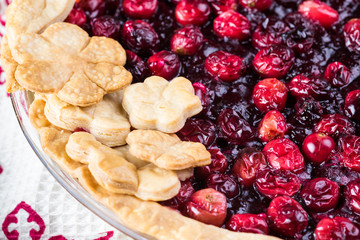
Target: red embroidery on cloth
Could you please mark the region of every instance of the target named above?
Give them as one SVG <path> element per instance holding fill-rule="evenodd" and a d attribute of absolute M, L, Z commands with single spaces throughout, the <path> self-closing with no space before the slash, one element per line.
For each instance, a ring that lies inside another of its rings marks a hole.
<path fill-rule="evenodd" d="M 2 174 L 3 170 L 2 166 L 0 164 L 0 174 Z"/>
<path fill-rule="evenodd" d="M 60 235 L 55 236 L 51 237 L 47 240 L 67 240 L 64 236 Z"/>
<path fill-rule="evenodd" d="M 108 231 L 107 233 L 106 231 L 106 236 L 104 236 L 99 238 L 93 239 L 96 240 L 108 240 L 113 237 L 114 233 L 113 231 Z"/>

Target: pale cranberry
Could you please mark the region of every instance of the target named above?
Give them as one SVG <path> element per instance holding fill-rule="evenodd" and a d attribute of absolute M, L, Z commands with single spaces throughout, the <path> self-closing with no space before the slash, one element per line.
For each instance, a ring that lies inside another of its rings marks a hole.
<path fill-rule="evenodd" d="M 327 67 L 324 74 L 325 78 L 334 86 L 337 87 L 341 87 L 348 84 L 350 79 L 350 74 L 351 74 L 349 70 L 346 66 L 339 62 L 332 62 L 334 63 L 330 63 Z"/>
<path fill-rule="evenodd" d="M 85 13 L 82 9 L 78 8 L 73 8 L 68 16 L 65 21 L 79 26 L 80 27 L 84 27 L 87 21 L 87 18 Z"/>
<path fill-rule="evenodd" d="M 360 214 L 360 179 L 357 179 L 348 183 L 344 191 L 345 197 L 347 204 L 351 210 L 359 214 Z"/>
<path fill-rule="evenodd" d="M 315 231 L 316 240 L 353 240 L 360 239 L 360 231 L 356 225 L 352 223 L 349 219 L 343 217 L 335 216 L 333 219 L 326 217 L 321 220 L 317 225 Z"/>
<path fill-rule="evenodd" d="M 142 18 L 147 19 L 152 17 L 156 10 L 158 4 L 158 0 L 123 0 L 122 6 L 126 15 L 132 18 Z"/>
<path fill-rule="evenodd" d="M 237 39 L 241 41 L 246 39 L 250 37 L 251 33 L 251 25 L 249 21 L 246 17 L 239 13 L 232 10 L 223 13 L 216 17 L 213 25 L 214 31 L 217 35 L 221 37 L 225 37 L 233 39 Z"/>
<path fill-rule="evenodd" d="M 253 9 L 257 9 L 259 11 L 263 11 L 267 9 L 272 5 L 273 1 L 274 0 L 239 0 L 240 4 L 244 7 L 250 8 Z"/>
<path fill-rule="evenodd" d="M 132 73 L 133 78 L 133 82 L 140 82 L 144 80 L 149 74 L 149 70 L 147 66 L 143 60 L 137 55 L 129 50 L 126 50 L 127 61 L 125 67 L 126 69 Z"/>
<path fill-rule="evenodd" d="M 250 148 L 244 148 L 239 154 L 233 167 L 232 171 L 237 178 L 238 182 L 247 187 L 251 187 L 254 182 L 256 178 L 256 174 L 261 170 L 266 168 L 267 165 L 265 157 L 262 152 L 257 151 L 256 149 Z"/>
<path fill-rule="evenodd" d="M 183 128 L 177 133 L 178 135 L 182 140 L 195 142 L 199 142 L 205 145 L 205 146 L 209 146 L 215 140 L 215 136 L 216 130 L 215 125 L 211 122 L 207 120 L 192 118 L 187 120 Z"/>
<path fill-rule="evenodd" d="M 170 51 L 163 50 L 153 55 L 148 59 L 147 64 L 152 75 L 154 75 L 162 77 L 168 80 L 170 80 L 177 76 L 179 72 L 180 66 L 180 61 L 177 55 L 174 53 Z"/>
<path fill-rule="evenodd" d="M 282 42 L 282 34 L 290 30 L 289 29 L 288 27 L 283 21 L 271 19 L 272 18 L 267 18 L 257 27 L 252 35 L 252 45 L 256 48 L 260 49 L 272 46 L 273 45 L 281 44 Z"/>
<path fill-rule="evenodd" d="M 245 66 L 242 59 L 238 56 L 227 52 L 221 51 L 216 51 L 208 56 L 205 61 L 205 67 L 208 72 L 216 79 L 223 80 L 221 81 L 231 82 L 236 80 L 243 74 L 245 70 Z"/>
<path fill-rule="evenodd" d="M 354 18 L 347 22 L 347 23 L 344 28 L 344 33 L 345 43 L 347 47 L 350 51 L 354 51 L 358 53 L 360 53 L 360 19 L 358 18 Z"/>
<path fill-rule="evenodd" d="M 305 164 L 303 156 L 300 151 L 296 144 L 288 139 L 283 138 L 279 139 L 273 140 L 266 144 L 263 150 L 264 155 L 266 156 L 269 163 L 272 167 L 276 169 L 287 170 L 297 173 L 297 172 L 301 172 L 304 168 L 304 164 Z"/>
<path fill-rule="evenodd" d="M 194 91 L 196 96 L 198 96 L 201 101 L 201 102 L 203 109 L 201 113 L 199 114 L 203 114 L 206 113 L 209 107 L 210 103 L 210 97 L 208 93 L 208 90 L 204 84 L 197 82 L 193 84 Z"/>
<path fill-rule="evenodd" d="M 224 173 L 228 167 L 228 163 L 226 158 L 222 152 L 218 149 L 216 148 L 212 148 L 207 150 L 211 153 L 211 164 L 206 166 L 199 167 L 195 169 L 196 176 L 200 176 L 201 178 L 205 178 L 209 176 L 212 173 Z"/>
<path fill-rule="evenodd" d="M 200 190 L 196 192 L 191 196 L 190 201 L 186 205 L 186 212 L 187 216 L 204 223 L 213 225 L 217 226 L 221 226 L 224 222 L 226 217 L 227 204 L 225 195 L 211 188 Z"/>
<path fill-rule="evenodd" d="M 238 7 L 238 0 L 207 0 L 211 5 L 211 6 L 218 16 L 224 12 L 229 11 L 227 10 L 232 10 L 236 11 Z"/>
<path fill-rule="evenodd" d="M 320 120 L 323 113 L 323 111 L 322 107 L 319 102 L 317 102 L 312 96 L 304 98 L 299 98 L 296 103 L 295 106 L 295 118 L 300 124 L 305 125 L 313 125 Z"/>
<path fill-rule="evenodd" d="M 263 112 L 267 112 L 271 110 L 275 110 L 282 111 L 285 107 L 287 96 L 287 89 L 284 83 L 274 78 L 268 78 L 258 82 L 254 88 L 252 96 L 255 105 L 259 110 Z"/>
<path fill-rule="evenodd" d="M 355 132 L 355 128 L 352 123 L 348 120 L 348 118 L 340 114 L 327 114 L 329 115 L 324 115 L 321 120 L 317 123 L 314 130 L 317 132 L 325 133 L 336 139 L 342 134 L 354 134 Z"/>
<path fill-rule="evenodd" d="M 340 155 L 340 162 L 341 162 L 347 167 L 355 171 L 360 172 L 360 137 L 353 135 L 347 135 L 340 138 L 338 143 L 339 147 Z"/>
<path fill-rule="evenodd" d="M 263 234 L 267 234 L 269 233 L 269 229 L 267 224 L 266 219 L 259 215 L 253 214 L 243 213 L 245 214 L 236 214 L 232 216 L 226 224 L 226 228 L 233 231 L 240 232 L 254 233 Z"/>
<path fill-rule="evenodd" d="M 268 111 L 265 115 L 259 125 L 258 132 L 258 136 L 261 141 L 266 142 L 279 138 L 283 138 L 287 129 L 287 124 L 285 118 L 279 111 L 275 110 Z"/>
<path fill-rule="evenodd" d="M 118 20 L 111 16 L 105 15 L 107 16 L 103 16 L 96 18 L 91 19 L 92 32 L 94 36 L 103 36 L 116 39 L 119 35 L 120 31 L 120 23 Z"/>
<path fill-rule="evenodd" d="M 317 165 L 328 160 L 330 155 L 335 148 L 335 143 L 333 139 L 329 136 L 323 133 L 315 133 L 308 135 L 305 139 L 302 145 L 302 150 L 307 160 L 311 161 L 312 162 Z"/>
<path fill-rule="evenodd" d="M 190 25 L 182 28 L 176 31 L 174 35 L 172 36 L 170 44 L 171 46 L 171 50 L 177 54 L 182 55 L 192 55 L 196 53 L 198 51 L 202 44 L 203 40 L 203 35 L 200 30 L 201 29 L 196 26 Z"/>
<path fill-rule="evenodd" d="M 345 115 L 354 120 L 360 121 L 360 90 L 355 90 L 350 92 L 349 92 L 345 100 L 344 107 Z"/>
<path fill-rule="evenodd" d="M 228 175 L 226 174 L 216 173 L 208 176 L 206 183 L 208 188 L 212 188 L 222 193 L 228 198 L 232 198 L 238 195 L 240 191 L 238 186 L 234 179 L 233 179 Z"/>
<path fill-rule="evenodd" d="M 317 78 L 310 79 L 301 74 L 296 76 L 292 79 L 288 85 L 290 93 L 295 97 L 298 98 L 308 97 L 310 96 L 315 98 L 316 99 L 320 98 L 327 95 L 330 86 L 328 82 L 324 80 Z"/>
<path fill-rule="evenodd" d="M 200 26 L 205 24 L 207 21 L 210 14 L 210 7 L 205 1 L 201 0 L 183 0 L 178 4 L 177 5 L 175 11 L 175 17 L 177 22 L 182 25 L 186 25 L 191 24 Z"/>
<path fill-rule="evenodd" d="M 263 48 L 256 54 L 252 63 L 254 68 L 259 75 L 266 78 L 281 78 L 285 76 L 291 68 L 295 60 L 295 56 L 293 50 L 287 47 L 280 45 L 272 45 L 274 46 Z"/>
<path fill-rule="evenodd" d="M 338 12 L 325 3 L 318 0 L 313 0 L 315 1 L 305 1 L 299 5 L 299 7 L 298 11 L 305 16 L 310 19 L 318 23 L 323 26 L 323 27 L 328 28 L 332 27 L 338 20 L 339 16 Z"/>
<path fill-rule="evenodd" d="M 106 1 L 104 0 L 79 0 L 78 3 L 79 7 L 84 10 L 87 16 L 91 18 L 97 17 L 103 15 L 104 11 L 105 13 Z"/>

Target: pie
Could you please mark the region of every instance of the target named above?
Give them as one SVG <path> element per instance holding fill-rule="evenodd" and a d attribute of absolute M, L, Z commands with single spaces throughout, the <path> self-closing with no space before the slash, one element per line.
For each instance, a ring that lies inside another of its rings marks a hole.
<path fill-rule="evenodd" d="M 7 33 L 2 42 L 1 59 L 6 75 L 8 92 L 28 90 L 36 94 L 29 111 L 30 121 L 39 134 L 43 149 L 58 165 L 76 179 L 93 197 L 116 213 L 122 223 L 134 230 L 158 239 L 237 239 L 258 240 L 285 239 L 352 240 L 360 239 L 360 21 L 360 5 L 357 1 L 319 0 L 29 0 L 14 0 L 7 10 Z"/>

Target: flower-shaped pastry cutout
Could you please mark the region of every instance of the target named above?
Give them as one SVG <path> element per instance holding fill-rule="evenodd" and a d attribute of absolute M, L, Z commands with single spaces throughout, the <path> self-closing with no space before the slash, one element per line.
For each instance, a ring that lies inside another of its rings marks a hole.
<path fill-rule="evenodd" d="M 130 131 L 130 124 L 127 118 L 127 115 L 123 109 L 121 104 L 122 100 L 122 90 L 116 91 L 118 92 L 107 94 L 99 103 L 86 107 L 80 107 L 69 104 L 59 99 L 56 95 L 52 94 L 47 97 L 45 108 L 45 116 L 53 125 L 70 131 L 74 131 L 78 129 L 84 129 L 90 132 L 97 140 L 103 144 L 111 147 L 124 145 L 126 142 L 126 138 Z"/>
<path fill-rule="evenodd" d="M 56 93 L 61 100 L 76 106 L 88 106 L 99 102 L 103 97 L 107 93 L 116 91 L 130 84 L 132 80 L 132 75 L 123 66 L 126 61 L 126 55 L 125 51 L 119 43 L 115 40 L 103 37 L 94 37 L 90 38 L 86 32 L 78 26 L 67 23 L 55 23 L 47 28 L 42 34 L 24 34 L 20 36 L 18 43 L 15 47 L 19 53 L 19 57 L 15 60 L 19 64 L 16 68 L 15 75 L 16 81 L 23 87 L 31 91 L 41 93 Z"/>
<path fill-rule="evenodd" d="M 206 150 L 205 146 L 200 143 L 182 141 L 174 134 L 168 134 L 154 130 L 135 130 L 129 134 L 126 140 L 130 147 L 129 149 L 130 153 L 141 160 L 150 162 L 163 169 L 176 170 L 180 170 L 194 167 L 207 165 L 211 163 L 211 154 Z"/>
<path fill-rule="evenodd" d="M 168 133 L 174 133 L 180 130 L 184 125 L 187 118 L 195 115 L 202 111 L 202 107 L 200 99 L 194 94 L 194 90 L 190 81 L 182 77 L 175 78 L 170 82 L 163 78 L 154 76 L 148 78 L 142 83 L 132 84 L 125 89 L 123 102 L 123 106 L 129 115 L 131 125 L 137 129 L 150 129 L 157 130 Z"/>

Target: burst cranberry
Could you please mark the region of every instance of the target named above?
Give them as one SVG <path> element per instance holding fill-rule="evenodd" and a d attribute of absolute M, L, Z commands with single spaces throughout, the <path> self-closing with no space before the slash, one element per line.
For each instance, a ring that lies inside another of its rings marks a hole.
<path fill-rule="evenodd" d="M 294 174 L 288 171 L 280 170 L 262 170 L 256 178 L 255 185 L 259 192 L 265 196 L 272 199 L 281 196 L 292 196 L 297 193 L 300 189 L 301 185 L 299 178 Z"/>
<path fill-rule="evenodd" d="M 283 21 L 267 18 L 257 27 L 252 35 L 252 45 L 256 48 L 260 49 L 272 46 L 273 45 L 281 44 L 282 42 L 282 34 L 290 30 L 289 29 L 288 27 Z"/>
<path fill-rule="evenodd" d="M 257 9 L 259 11 L 263 11 L 267 9 L 272 5 L 273 1 L 274 0 L 239 0 L 240 4 L 244 7 L 247 7 L 253 9 Z"/>
<path fill-rule="evenodd" d="M 304 168 L 304 158 L 296 144 L 288 139 L 282 138 L 280 139 L 273 140 L 266 144 L 263 150 L 264 155 L 266 156 L 269 163 L 273 168 L 278 169 L 285 170 L 289 170 L 296 173 L 301 172 Z"/>
<path fill-rule="evenodd" d="M 158 0 L 123 0 L 122 6 L 126 15 L 132 18 L 143 18 L 147 19 L 152 17 L 156 10 L 158 4 Z"/>
<path fill-rule="evenodd" d="M 177 54 L 182 55 L 192 55 L 196 53 L 198 51 L 202 44 L 203 40 L 203 35 L 198 27 L 191 25 L 182 28 L 176 31 L 174 35 L 172 36 L 170 44 L 171 46 L 171 50 Z"/>
<path fill-rule="evenodd" d="M 300 194 L 306 207 L 312 211 L 319 212 L 324 212 L 336 207 L 339 199 L 340 193 L 340 189 L 338 185 L 334 182 L 326 178 L 316 178 L 306 183 L 302 189 Z"/>
<path fill-rule="evenodd" d="M 266 78 L 281 78 L 286 75 L 291 68 L 295 60 L 295 56 L 293 51 L 289 48 L 281 45 L 273 45 L 273 46 L 261 49 L 255 56 L 253 62 L 252 61 L 253 66 L 257 73 Z"/>
<path fill-rule="evenodd" d="M 350 72 L 348 68 L 346 66 L 339 62 L 334 62 L 330 64 L 326 67 L 325 74 L 324 74 L 326 79 L 334 86 L 337 87 L 341 87 L 348 84 L 350 79 Z"/>
<path fill-rule="evenodd" d="M 350 51 L 354 51 L 358 53 L 360 53 L 360 19 L 358 18 L 354 18 L 347 22 L 347 23 L 344 28 L 344 33 L 345 43 L 347 47 Z"/>
<path fill-rule="evenodd" d="M 347 135 L 340 138 L 338 143 L 339 147 L 340 155 L 340 162 L 341 162 L 347 167 L 355 171 L 360 172 L 360 137 L 353 135 Z"/>
<path fill-rule="evenodd" d="M 191 24 L 200 26 L 205 24 L 207 21 L 210 14 L 210 7 L 205 1 L 201 0 L 183 0 L 178 4 L 177 5 L 175 11 L 175 17 L 177 22 L 182 25 L 186 25 Z"/>
<path fill-rule="evenodd" d="M 226 199 L 225 195 L 211 188 L 200 190 L 196 192 L 191 196 L 190 201 L 186 205 L 186 212 L 187 216 L 204 223 L 213 225 L 217 226 L 221 226 L 224 222 L 226 217 L 226 212 L 227 206 Z"/>
<path fill-rule="evenodd" d="M 239 187 L 235 181 L 235 180 L 230 177 L 230 176 L 226 174 L 222 174 L 216 173 L 218 174 L 212 174 L 208 176 L 206 183 L 207 183 L 207 187 L 212 188 L 222 193 L 228 198 L 232 198 L 238 195 L 239 193 Z"/>
<path fill-rule="evenodd" d="M 321 220 L 317 225 L 315 231 L 316 240 L 355 240 L 360 238 L 360 231 L 356 225 L 352 223 L 349 219 L 343 217 L 335 216 L 333 219 L 326 217 Z"/>
<path fill-rule="evenodd" d="M 159 37 L 158 35 L 150 24 L 144 21 L 140 20 L 129 20 L 125 22 L 122 31 L 122 35 L 124 42 L 129 48 L 137 53 L 153 53 L 157 50 L 159 43 Z"/>
<path fill-rule="evenodd" d="M 266 219 L 259 215 L 253 214 L 243 213 L 245 214 L 236 214 L 232 216 L 226 224 L 226 228 L 233 231 L 240 232 L 254 233 L 263 234 L 268 234 L 269 231 Z"/>
<path fill-rule="evenodd" d="M 228 141 L 234 144 L 242 145 L 249 141 L 253 140 L 253 130 L 249 123 L 245 120 L 236 112 L 232 109 L 224 109 L 220 114 L 218 118 L 218 123 L 223 137 Z"/>
<path fill-rule="evenodd" d="M 323 113 L 323 110 L 319 102 L 317 102 L 314 98 L 310 97 L 304 98 L 299 98 L 296 103 L 295 106 L 295 118 L 297 122 L 303 125 L 313 125 L 320 120 L 321 117 Z"/>
<path fill-rule="evenodd" d="M 266 114 L 260 123 L 258 130 L 258 136 L 260 140 L 266 142 L 279 138 L 283 138 L 287 129 L 287 125 L 286 121 L 284 117 L 279 111 L 275 110 L 271 110 Z"/>
<path fill-rule="evenodd" d="M 252 186 L 256 178 L 256 174 L 261 170 L 265 168 L 267 165 L 265 157 L 262 152 L 257 151 L 256 149 L 250 148 L 245 148 L 240 152 L 236 161 L 233 167 L 232 171 L 235 175 L 237 178 L 237 180 L 245 186 L 248 187 Z"/>
<path fill-rule="evenodd" d="M 355 90 L 350 92 L 349 92 L 345 100 L 344 107 L 345 115 L 354 120 L 360 121 L 360 90 Z"/>
<path fill-rule="evenodd" d="M 236 55 L 227 52 L 221 51 L 217 51 L 207 56 L 205 63 L 205 68 L 215 79 L 219 79 L 227 82 L 231 82 L 238 79 L 243 73 L 245 69 L 245 65 L 243 63 L 242 59 Z"/>
<path fill-rule="evenodd" d="M 270 79 L 265 79 L 257 83 L 253 91 L 252 96 L 254 103 L 259 110 L 263 112 L 267 112 L 271 110 L 275 110 L 282 111 L 285 107 L 287 96 L 287 89 L 284 83 L 274 78 L 268 78 Z"/>
<path fill-rule="evenodd" d="M 315 133 L 308 135 L 305 139 L 302 145 L 302 149 L 305 156 L 308 160 L 318 165 L 319 164 L 328 160 L 331 153 L 335 148 L 335 143 L 333 139 L 329 136 L 323 133 Z"/>
<path fill-rule="evenodd" d="M 80 0 L 78 3 L 79 7 L 84 10 L 87 16 L 91 18 L 97 17 L 103 15 L 104 11 L 105 13 L 106 1 L 104 0 Z"/>
<path fill-rule="evenodd" d="M 340 114 L 327 114 L 329 115 L 324 115 L 321 120 L 317 123 L 314 130 L 317 132 L 325 133 L 336 139 L 342 134 L 354 134 L 355 132 L 355 128 L 352 123 L 348 120 L 348 118 Z"/>
<path fill-rule="evenodd" d="M 160 76 L 168 80 L 170 80 L 177 76 L 179 72 L 180 66 L 180 61 L 178 57 L 175 53 L 169 51 L 163 50 L 153 55 L 148 59 L 147 64 L 152 75 Z"/>
<path fill-rule="evenodd" d="M 182 140 L 195 142 L 199 142 L 205 145 L 205 146 L 209 146 L 215 139 L 215 134 L 216 130 L 215 125 L 211 122 L 207 120 L 192 118 L 187 120 L 183 128 L 177 133 Z"/>
<path fill-rule="evenodd" d="M 107 16 L 103 16 L 96 18 L 91 19 L 92 32 L 94 36 L 103 36 L 116 39 L 119 35 L 120 31 L 120 22 L 113 17 L 111 16 L 105 15 Z"/>
<path fill-rule="evenodd" d="M 232 10 L 236 11 L 238 7 L 238 1 L 236 0 L 208 0 L 208 1 L 211 5 L 211 6 L 218 16 L 224 12 L 229 11 L 227 10 Z"/>
<path fill-rule="evenodd" d="M 226 158 L 222 152 L 218 149 L 216 148 L 212 148 L 207 150 L 211 153 L 211 164 L 206 166 L 199 167 L 195 169 L 196 176 L 198 176 L 202 178 L 202 179 L 206 178 L 212 173 L 224 173 L 228 167 L 228 163 Z"/>
<path fill-rule="evenodd" d="M 357 179 L 348 183 L 344 191 L 345 196 L 347 204 L 351 210 L 359 214 L 360 214 L 360 179 Z"/>
<path fill-rule="evenodd" d="M 214 31 L 217 35 L 221 37 L 225 37 L 233 39 L 237 39 L 241 41 L 246 39 L 250 36 L 251 32 L 251 25 L 249 21 L 246 17 L 239 13 L 232 10 L 223 13 L 216 17 L 213 25 Z"/>
<path fill-rule="evenodd" d="M 314 42 L 314 33 L 311 28 L 307 28 L 306 26 L 302 25 L 297 25 L 296 27 L 285 33 L 284 37 L 284 44 L 293 50 L 297 53 L 305 53 L 310 50 Z"/>
<path fill-rule="evenodd" d="M 308 217 L 306 212 L 301 206 L 298 202 L 291 198 L 287 197 L 278 197 L 272 200 L 267 211 L 268 221 L 270 228 L 282 235 L 289 237 L 294 237 L 298 233 L 299 233 L 307 227 L 308 223 Z"/>
<path fill-rule="evenodd" d="M 85 13 L 82 9 L 78 8 L 73 8 L 72 10 L 66 19 L 65 22 L 68 22 L 79 26 L 80 27 L 84 27 L 87 21 L 87 18 Z"/>
<path fill-rule="evenodd" d="M 300 98 L 312 96 L 316 99 L 318 99 L 324 96 L 328 93 L 330 87 L 328 82 L 324 80 L 317 78 L 311 79 L 304 76 L 304 75 L 301 74 L 296 76 L 292 79 L 288 85 L 290 93 L 296 98 Z"/>
<path fill-rule="evenodd" d="M 189 201 L 191 196 L 193 195 L 195 191 L 192 185 L 190 180 L 186 180 L 181 182 L 181 187 L 177 195 L 171 199 L 160 203 L 163 205 L 182 211 L 185 204 Z"/>
<path fill-rule="evenodd" d="M 134 80 L 133 82 L 140 82 L 142 81 L 148 76 L 149 72 L 149 71 L 146 64 L 145 63 L 139 56 L 129 50 L 126 50 L 127 60 L 125 67 L 127 70 L 131 72 Z"/>
<path fill-rule="evenodd" d="M 201 102 L 203 109 L 201 113 L 199 114 L 203 114 L 206 113 L 209 107 L 210 103 L 210 98 L 208 94 L 208 90 L 204 84 L 197 82 L 193 84 L 194 91 L 196 96 L 198 96 L 201 101 Z"/>
<path fill-rule="evenodd" d="M 299 5 L 299 7 L 298 11 L 305 16 L 310 19 L 314 21 L 319 23 L 321 25 L 326 28 L 330 28 L 332 26 L 338 21 L 339 17 L 339 16 L 338 12 L 325 3 L 317 0 L 313 0 L 315 1 L 305 1 Z"/>

